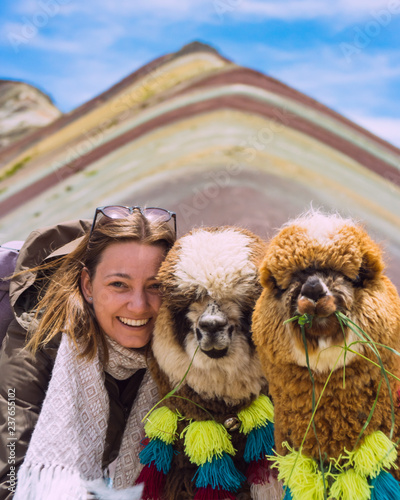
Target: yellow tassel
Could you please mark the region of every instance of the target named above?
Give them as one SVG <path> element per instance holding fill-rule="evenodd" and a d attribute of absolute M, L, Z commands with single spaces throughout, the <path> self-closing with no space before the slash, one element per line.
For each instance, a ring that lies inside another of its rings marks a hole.
<path fill-rule="evenodd" d="M 371 494 L 370 487 L 366 478 L 361 476 L 353 469 L 350 469 L 341 473 L 337 476 L 335 481 L 332 485 L 330 491 L 330 497 L 340 500 L 369 500 Z"/>
<path fill-rule="evenodd" d="M 287 455 L 283 456 L 278 455 L 266 457 L 275 463 L 271 466 L 279 469 L 278 479 L 290 488 L 293 500 L 324 500 L 324 486 L 322 474 L 318 469 L 317 463 L 313 459 L 306 457 L 300 453 L 291 449 L 287 442 L 282 444 L 291 452 Z"/>
<path fill-rule="evenodd" d="M 274 409 L 272 403 L 268 397 L 264 395 L 260 395 L 249 407 L 243 410 L 238 413 L 238 417 L 241 422 L 240 432 L 247 434 L 252 430 L 263 426 L 267 423 L 265 421 L 274 422 Z"/>
<path fill-rule="evenodd" d="M 207 462 L 211 462 L 214 456 L 221 457 L 223 452 L 234 455 L 236 451 L 233 447 L 228 433 L 224 426 L 214 421 L 210 420 L 208 421 L 196 421 L 191 423 L 184 429 L 185 437 L 185 451 L 191 462 L 199 466 Z"/>
<path fill-rule="evenodd" d="M 177 429 L 178 415 L 165 406 L 156 409 L 150 414 L 145 425 L 145 434 L 151 439 L 157 438 L 168 444 L 172 444 L 178 436 L 176 435 Z"/>
<path fill-rule="evenodd" d="M 353 454 L 354 468 L 359 474 L 365 477 L 369 476 L 373 478 L 377 476 L 384 469 L 397 468 L 395 463 L 397 456 L 396 446 L 382 431 L 376 431 L 365 437 L 363 443 Z"/>

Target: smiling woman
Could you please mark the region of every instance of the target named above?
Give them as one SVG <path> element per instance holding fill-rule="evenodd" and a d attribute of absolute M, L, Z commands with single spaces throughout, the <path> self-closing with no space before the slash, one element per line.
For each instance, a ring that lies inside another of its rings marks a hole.
<path fill-rule="evenodd" d="M 87 301 L 92 304 L 98 322 L 103 331 L 121 345 L 128 348 L 139 348 L 144 346 L 149 342 L 157 314 L 161 304 L 161 297 L 159 291 L 159 284 L 156 277 L 159 268 L 165 256 L 165 249 L 161 246 L 151 245 L 144 245 L 135 241 L 131 241 L 123 243 L 115 243 L 106 248 L 98 265 L 94 275 L 91 280 L 87 267 L 82 270 L 81 281 L 82 291 Z"/>
<path fill-rule="evenodd" d="M 157 401 L 157 389 L 147 370 L 146 350 L 162 300 L 156 275 L 160 266 L 176 237 L 175 214 L 163 208 L 117 207 L 97 208 L 91 231 L 86 220 L 33 232 L 22 249 L 11 288 L 16 320 L 11 324 L 3 345 L 0 360 L 0 410 L 4 419 L 8 415 L 7 394 L 12 386 L 15 396 L 15 433 L 13 437 L 13 465 L 4 455 L 10 435 L 1 432 L 0 499 L 47 500 L 72 498 L 79 500 L 87 499 L 90 492 L 112 486 L 128 489 L 129 498 L 137 498 L 138 492 L 132 487 L 141 469 L 138 457 L 141 440 L 144 436 L 141 420 Z M 11 472 L 18 475 L 17 487 L 9 482 Z"/>

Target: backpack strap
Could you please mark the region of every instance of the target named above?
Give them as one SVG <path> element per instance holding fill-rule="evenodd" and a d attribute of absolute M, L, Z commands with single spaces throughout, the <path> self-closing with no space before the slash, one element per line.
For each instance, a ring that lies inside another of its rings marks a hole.
<path fill-rule="evenodd" d="M 0 347 L 8 327 L 13 317 L 13 313 L 10 305 L 9 288 L 10 282 L 7 278 L 11 276 L 14 272 L 19 251 L 24 242 L 22 241 L 10 241 L 0 246 Z"/>

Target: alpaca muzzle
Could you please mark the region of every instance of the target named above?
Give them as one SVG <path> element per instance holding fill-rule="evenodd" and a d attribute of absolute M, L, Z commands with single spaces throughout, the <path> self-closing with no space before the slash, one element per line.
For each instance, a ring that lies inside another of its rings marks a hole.
<path fill-rule="evenodd" d="M 310 276 L 302 286 L 297 302 L 297 310 L 300 315 L 307 314 L 323 318 L 332 315 L 337 309 L 336 303 L 334 298 L 327 286 L 318 276 Z"/>
<path fill-rule="evenodd" d="M 227 316 L 221 310 L 216 302 L 211 302 L 200 317 L 197 324 L 196 331 L 196 335 L 201 351 L 208 356 L 212 358 L 219 358 L 226 355 L 231 341 L 231 337 L 233 330 L 233 326 L 229 324 Z"/>

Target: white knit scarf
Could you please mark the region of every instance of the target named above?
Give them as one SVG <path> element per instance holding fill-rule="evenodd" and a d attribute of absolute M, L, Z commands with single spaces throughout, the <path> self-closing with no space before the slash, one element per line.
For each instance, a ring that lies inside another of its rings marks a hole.
<path fill-rule="evenodd" d="M 99 357 L 89 362 L 84 358 L 77 356 L 77 349 L 67 336 L 63 335 L 44 402 L 23 463 L 18 473 L 18 481 L 14 500 L 85 500 L 93 497 L 88 492 L 97 490 L 96 485 L 103 489 L 103 478 L 102 461 L 109 416 L 109 399 L 104 383 L 104 368 Z M 132 487 L 139 474 L 142 467 L 137 456 L 141 448 L 140 443 L 144 436 L 142 419 L 158 400 L 157 388 L 147 369 L 140 387 L 127 422 L 115 468 L 113 487 L 118 490 L 129 488 L 131 499 L 139 498 Z M 139 369 L 146 367 L 144 355 L 133 350 L 122 347 L 112 339 L 108 339 L 110 360 L 105 370 L 115 378 L 122 380 L 132 375 Z M 117 492 L 113 489 L 95 498 L 123 498 L 122 492 Z"/>

